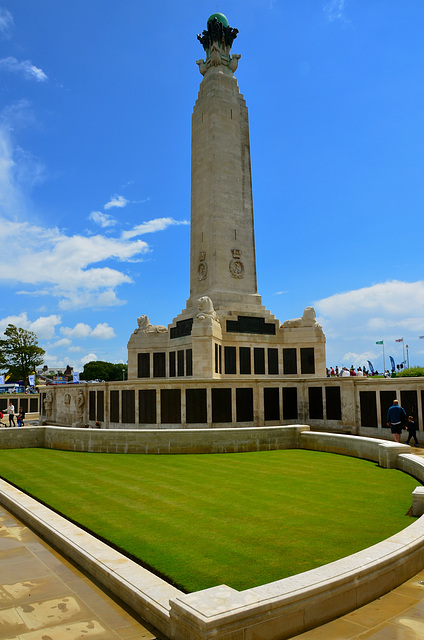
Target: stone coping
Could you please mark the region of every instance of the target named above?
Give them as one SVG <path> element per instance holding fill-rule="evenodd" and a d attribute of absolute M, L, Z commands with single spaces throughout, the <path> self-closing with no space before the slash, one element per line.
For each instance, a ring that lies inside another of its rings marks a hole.
<path fill-rule="evenodd" d="M 210 638 L 226 640 L 282 640 L 303 632 L 370 602 L 407 580 L 424 567 L 424 516 L 389 539 L 362 551 L 314 570 L 240 592 L 223 584 L 197 593 L 185 594 L 125 557 L 4 481 L 0 481 L 0 502 L 70 558 L 75 561 L 144 618 L 173 640 L 205 640 Z M 409 446 L 371 438 L 311 432 L 304 425 L 298 433 L 298 447 L 313 450 L 321 450 L 378 461 L 381 466 L 396 467 L 424 482 L 424 459 L 412 454 Z M 27 432 L 28 438 L 15 438 L 15 446 L 41 446 L 41 432 L 51 427 L 2 430 L 0 434 L 0 447 L 9 445 L 10 437 Z M 280 449 L 293 440 L 293 427 L 281 427 Z M 231 430 L 217 430 L 223 432 L 235 431 L 242 438 L 241 429 Z M 68 429 L 53 428 L 62 432 Z"/>

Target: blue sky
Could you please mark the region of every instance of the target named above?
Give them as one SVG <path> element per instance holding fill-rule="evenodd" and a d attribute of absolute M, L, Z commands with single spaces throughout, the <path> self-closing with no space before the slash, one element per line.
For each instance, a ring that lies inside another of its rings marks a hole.
<path fill-rule="evenodd" d="M 87 0 L 59 1 L 0 0 L 0 224 L 2 240 L 0 255 L 0 332 L 10 323 L 36 332 L 50 367 L 72 365 L 78 371 L 91 359 L 126 362 L 126 344 L 140 314 L 147 314 L 153 324 L 168 324 L 184 307 L 189 294 L 190 170 L 191 115 L 201 78 L 195 61 L 205 56 L 197 37 L 218 4 L 197 1 Z M 305 306 L 314 305 L 327 337 L 328 365 L 363 365 L 368 358 L 381 370 L 383 352 L 376 342 L 384 339 L 386 355 L 402 361 L 402 336 L 409 345 L 410 363 L 424 365 L 424 282 L 422 270 L 424 183 L 424 47 L 422 41 L 424 3 L 418 0 L 230 0 L 217 6 L 240 31 L 231 51 L 242 55 L 236 76 L 249 108 L 258 284 L 263 303 L 282 321 L 301 315 Z"/>

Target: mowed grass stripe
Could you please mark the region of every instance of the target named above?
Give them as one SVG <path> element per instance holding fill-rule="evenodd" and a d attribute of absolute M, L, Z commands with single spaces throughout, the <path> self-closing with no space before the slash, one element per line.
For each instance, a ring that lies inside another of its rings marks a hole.
<path fill-rule="evenodd" d="M 185 590 L 193 591 L 224 583 L 237 589 L 244 589 L 292 575 L 337 559 L 383 540 L 411 523 L 406 514 L 411 505 L 411 493 L 417 484 L 416 480 L 396 470 L 380 469 L 375 463 L 331 454 L 298 450 L 216 455 L 173 455 L 95 454 L 34 449 L 0 451 L 0 475 L 99 536 L 106 539 Z"/>

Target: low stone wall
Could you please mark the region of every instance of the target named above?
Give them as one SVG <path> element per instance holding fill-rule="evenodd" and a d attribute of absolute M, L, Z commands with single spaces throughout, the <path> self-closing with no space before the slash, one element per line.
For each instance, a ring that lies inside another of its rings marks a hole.
<path fill-rule="evenodd" d="M 7 449 L 43 447 L 45 446 L 45 428 L 41 427 L 31 427 L 11 428 L 7 427 L 0 430 L 0 449 Z"/>
<path fill-rule="evenodd" d="M 424 567 L 424 516 L 399 533 L 380 543 L 343 559 L 302 574 L 240 592 L 224 585 L 185 595 L 101 543 L 8 484 L 0 481 L 0 500 L 3 504 L 82 566 L 141 615 L 173 640 L 284 640 L 344 614 L 377 598 L 407 580 Z M 378 461 L 381 466 L 399 468 L 424 482 L 424 461 L 412 454 L 409 446 L 364 437 L 308 432 L 308 427 L 297 425 L 262 429 L 204 430 L 203 439 L 208 434 L 210 450 L 219 451 L 260 450 L 266 448 L 290 448 L 294 446 L 311 450 L 326 451 Z M 127 434 L 122 430 L 113 431 L 66 429 L 55 427 L 0 430 L 0 448 L 13 446 L 49 446 L 62 449 L 71 444 L 74 450 L 97 450 L 109 435 L 113 443 L 113 450 L 130 450 L 132 445 L 156 454 L 165 448 L 167 453 L 175 452 L 178 446 L 186 452 L 198 452 L 196 441 L 199 430 L 142 432 L 135 430 Z M 151 439 L 156 434 L 156 449 Z"/>
<path fill-rule="evenodd" d="M 116 453 L 169 454 L 211 453 L 228 453 L 299 448 L 299 433 L 310 428 L 304 425 L 294 425 L 296 426 L 237 429 L 189 429 L 179 430 L 173 429 L 153 430 L 133 430 L 111 429 L 107 430 L 91 429 L 75 429 L 51 427 L 45 427 L 45 446 L 49 448 L 78 451 Z"/>

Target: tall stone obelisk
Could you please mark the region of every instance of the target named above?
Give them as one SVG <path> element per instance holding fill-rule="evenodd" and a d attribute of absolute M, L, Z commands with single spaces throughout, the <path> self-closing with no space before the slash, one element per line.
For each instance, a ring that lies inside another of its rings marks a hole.
<path fill-rule="evenodd" d="M 231 28 L 226 17 L 217 12 L 208 19 L 207 28 L 198 38 L 206 52 L 206 60 L 196 62 L 203 77 L 192 117 L 191 224 L 191 251 L 190 296 L 187 307 L 193 307 L 200 296 L 210 296 L 216 310 L 251 309 L 262 305 L 257 290 L 252 191 L 248 111 L 234 74 L 240 55 L 231 55 L 231 46 L 238 33 L 237 29 Z"/>

